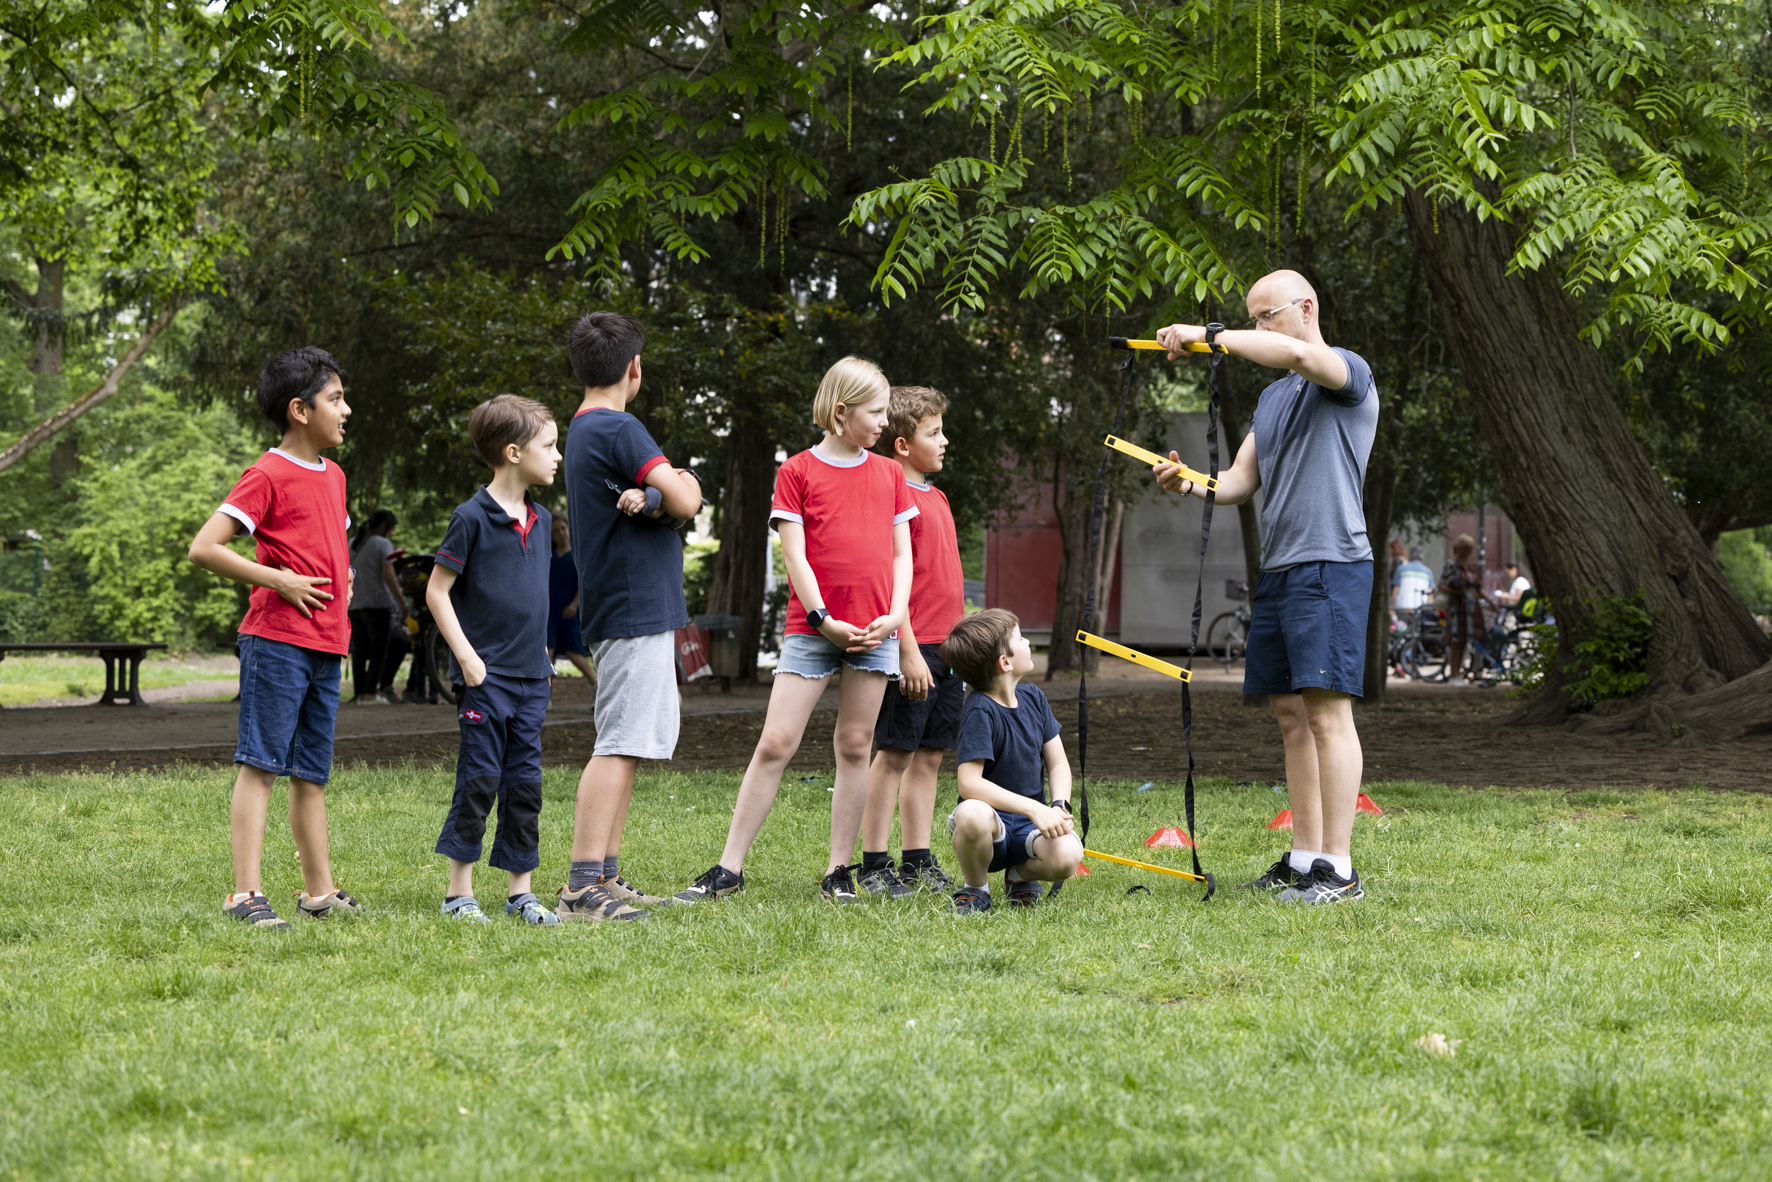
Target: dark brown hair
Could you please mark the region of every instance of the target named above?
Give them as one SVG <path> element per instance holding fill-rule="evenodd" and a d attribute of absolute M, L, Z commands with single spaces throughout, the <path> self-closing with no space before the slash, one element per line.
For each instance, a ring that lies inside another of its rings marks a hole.
<path fill-rule="evenodd" d="M 890 392 L 888 423 L 875 446 L 880 454 L 896 458 L 895 442 L 898 438 L 913 439 L 916 431 L 924 418 L 944 414 L 948 407 L 948 401 L 942 393 L 930 387 L 916 386 L 893 386 Z"/>
<path fill-rule="evenodd" d="M 500 394 L 476 406 L 470 414 L 468 425 L 470 440 L 482 459 L 495 469 L 503 465 L 505 448 L 510 445 L 525 446 L 539 434 L 544 426 L 555 421 L 552 412 L 539 402 L 512 394 Z"/>
<path fill-rule="evenodd" d="M 1008 610 L 992 608 L 962 617 L 939 648 L 941 657 L 971 687 L 982 692 L 990 689 L 998 673 L 997 662 L 1000 657 L 1010 654 L 1010 636 L 1019 625 L 1019 618 Z"/>
<path fill-rule="evenodd" d="M 620 313 L 611 311 L 596 311 L 583 316 L 571 331 L 568 344 L 569 361 L 575 377 L 586 388 L 606 388 L 622 381 L 632 360 L 643 352 L 647 334 L 637 320 Z"/>

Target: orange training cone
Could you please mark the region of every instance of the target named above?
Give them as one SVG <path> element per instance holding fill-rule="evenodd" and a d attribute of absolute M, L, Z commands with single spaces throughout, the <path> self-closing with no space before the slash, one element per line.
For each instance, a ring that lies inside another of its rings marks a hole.
<path fill-rule="evenodd" d="M 1172 847 L 1193 848 L 1194 844 L 1180 828 L 1166 827 L 1158 830 L 1147 839 L 1144 844 L 1148 847 Z"/>
<path fill-rule="evenodd" d="M 1079 861 L 1076 871 L 1076 876 L 1088 876 L 1092 873 L 1083 862 Z"/>
<path fill-rule="evenodd" d="M 1280 811 L 1273 820 L 1268 823 L 1267 829 L 1272 830 L 1291 829 L 1293 825 L 1291 809 L 1285 809 Z"/>
<path fill-rule="evenodd" d="M 1383 815 L 1383 811 L 1366 793 L 1360 793 L 1357 798 L 1356 805 L 1356 812 L 1377 816 Z"/>

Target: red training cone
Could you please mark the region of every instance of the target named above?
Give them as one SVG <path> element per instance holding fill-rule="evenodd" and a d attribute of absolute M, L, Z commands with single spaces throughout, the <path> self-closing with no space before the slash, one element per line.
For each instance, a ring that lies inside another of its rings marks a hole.
<path fill-rule="evenodd" d="M 1377 816 L 1383 815 L 1383 811 L 1366 793 L 1360 793 L 1357 798 L 1356 805 L 1356 812 Z"/>
<path fill-rule="evenodd" d="M 1089 876 L 1091 872 L 1086 865 L 1080 861 L 1076 870 L 1076 876 Z"/>
<path fill-rule="evenodd" d="M 1169 827 L 1159 829 L 1148 838 L 1144 844 L 1148 847 L 1172 847 L 1193 848 L 1194 844 L 1188 837 L 1185 832 L 1178 828 Z"/>
<path fill-rule="evenodd" d="M 1291 829 L 1293 825 L 1291 809 L 1284 809 L 1267 825 L 1267 829 L 1272 830 Z"/>

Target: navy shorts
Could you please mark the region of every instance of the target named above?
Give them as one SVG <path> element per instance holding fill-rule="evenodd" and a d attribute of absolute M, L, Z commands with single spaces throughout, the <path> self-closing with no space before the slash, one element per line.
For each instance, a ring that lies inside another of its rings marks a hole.
<path fill-rule="evenodd" d="M 329 779 L 341 677 L 341 656 L 253 635 L 241 634 L 239 638 L 239 685 L 238 742 L 234 761 L 275 775 L 297 777 L 323 786 Z"/>
<path fill-rule="evenodd" d="M 910 699 L 901 692 L 902 681 L 891 681 L 886 688 L 876 726 L 877 746 L 910 751 L 922 749 L 955 749 L 966 685 L 939 656 L 940 644 L 918 644 L 919 651 L 934 677 L 928 696 L 920 701 Z"/>
<path fill-rule="evenodd" d="M 1313 562 L 1260 574 L 1245 659 L 1244 693 L 1267 695 L 1292 693 L 1307 688 L 1321 688 L 1363 697 L 1366 627 L 1371 601 L 1373 563 L 1369 560 L 1351 563 Z"/>
<path fill-rule="evenodd" d="M 539 864 L 539 814 L 542 803 L 541 766 L 541 731 L 550 696 L 548 678 L 518 678 L 489 672 L 481 685 L 466 688 L 458 713 L 461 736 L 454 798 L 435 850 L 459 862 L 474 863 L 480 859 L 488 817 L 497 806 L 497 831 L 488 864 L 513 873 L 533 871 Z"/>
<path fill-rule="evenodd" d="M 996 873 L 1032 860 L 1034 856 L 1033 845 L 1040 832 L 1029 817 L 1016 813 L 1006 813 L 999 810 L 997 814 L 997 831 L 993 841 L 993 852 L 988 872 Z M 955 816 L 951 812 L 947 824 L 950 839 L 955 827 Z"/>

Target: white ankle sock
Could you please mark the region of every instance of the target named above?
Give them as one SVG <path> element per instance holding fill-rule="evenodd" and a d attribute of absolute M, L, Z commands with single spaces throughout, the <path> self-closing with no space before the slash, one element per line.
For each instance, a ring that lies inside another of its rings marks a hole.
<path fill-rule="evenodd" d="M 1337 876 L 1341 879 L 1346 880 L 1352 877 L 1353 869 L 1351 855 L 1335 855 L 1324 853 L 1317 856 L 1325 859 L 1331 863 Z"/>
<path fill-rule="evenodd" d="M 1289 862 L 1294 871 L 1300 874 L 1308 874 L 1311 870 L 1314 860 L 1328 856 L 1319 852 L 1294 849 L 1289 853 Z"/>

